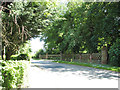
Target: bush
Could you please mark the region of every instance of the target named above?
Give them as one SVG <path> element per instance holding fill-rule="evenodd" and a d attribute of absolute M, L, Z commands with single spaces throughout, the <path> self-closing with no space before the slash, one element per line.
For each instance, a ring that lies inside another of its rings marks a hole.
<path fill-rule="evenodd" d="M 17 56 L 13 56 L 9 59 L 14 60 L 26 60 L 30 61 L 30 56 L 29 58 L 28 54 L 21 54 Z"/>
<path fill-rule="evenodd" d="M 45 55 L 46 54 L 43 49 L 40 49 L 40 50 L 36 52 L 35 56 L 32 58 L 38 59 L 39 57 L 39 55 Z"/>
<path fill-rule="evenodd" d="M 116 66 L 120 66 L 120 39 L 117 39 L 115 43 L 110 47 L 109 51 L 110 65 Z"/>
<path fill-rule="evenodd" d="M 3 80 L 2 87 L 4 87 L 8 90 L 10 90 L 12 88 L 17 88 L 21 85 L 22 85 L 24 79 L 24 75 L 26 68 L 27 70 L 26 64 L 26 62 L 25 64 L 22 60 L 22 62 L 18 61 L 3 61 L 2 64 L 2 78 Z"/>
<path fill-rule="evenodd" d="M 30 61 L 30 56 L 29 58 L 28 54 L 20 54 L 19 56 L 18 54 L 17 60 L 26 60 Z"/>
<path fill-rule="evenodd" d="M 10 58 L 10 60 L 17 60 L 18 55 L 16 56 L 17 55 L 12 55 Z"/>

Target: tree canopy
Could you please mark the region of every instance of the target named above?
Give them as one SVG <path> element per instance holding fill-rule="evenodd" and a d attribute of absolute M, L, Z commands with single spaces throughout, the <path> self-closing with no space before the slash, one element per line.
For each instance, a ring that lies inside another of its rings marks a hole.
<path fill-rule="evenodd" d="M 51 50 L 64 53 L 93 53 L 100 52 L 101 48 L 105 45 L 109 50 L 112 45 L 116 46 L 115 45 L 117 39 L 119 42 L 120 36 L 120 9 L 119 11 L 120 6 L 120 2 L 74 2 L 60 3 L 55 0 L 53 1 L 45 2 L 47 1 L 39 2 L 15 2 L 10 4 L 3 8 L 2 14 L 3 30 L 2 34 L 3 40 L 3 46 L 6 46 L 6 54 L 8 58 L 5 59 L 7 59 L 18 50 L 19 46 L 28 40 L 33 37 L 41 36 L 40 40 L 44 40 L 46 50 L 50 51 Z"/>
<path fill-rule="evenodd" d="M 100 51 L 102 46 L 107 46 L 108 48 L 109 49 L 112 44 L 113 46 L 113 42 L 115 42 L 118 37 L 119 39 L 120 33 L 120 29 L 119 25 L 120 19 L 120 10 L 119 12 L 120 3 L 112 2 L 68 2 L 67 7 L 67 9 L 63 15 L 59 15 L 59 18 L 61 19 L 54 20 L 54 22 L 47 28 L 45 32 L 43 32 L 44 41 L 45 41 L 49 48 L 58 48 L 61 50 L 59 51 L 66 52 L 82 53 L 85 51 L 89 53 L 98 52 Z"/>
<path fill-rule="evenodd" d="M 54 9 L 55 3 L 53 2 L 14 2 L 10 3 L 7 3 L 6 7 L 3 3 L 3 8 L 1 13 L 2 17 L 2 40 L 2 46 L 5 46 L 6 48 L 6 59 L 9 60 L 11 55 L 16 53 L 20 46 L 21 45 L 31 38 L 39 36 L 41 31 L 49 24 L 49 20 L 47 19 L 52 19 L 51 16 L 55 16 L 56 11 L 55 13 Z"/>

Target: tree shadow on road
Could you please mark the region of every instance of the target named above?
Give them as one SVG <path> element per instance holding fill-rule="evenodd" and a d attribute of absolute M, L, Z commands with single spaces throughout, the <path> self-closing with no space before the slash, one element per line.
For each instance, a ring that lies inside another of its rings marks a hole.
<path fill-rule="evenodd" d="M 113 80 L 111 79 L 118 80 L 119 77 L 120 79 L 120 77 L 117 72 L 110 71 L 108 70 L 98 69 L 90 67 L 81 66 L 75 65 L 62 64 L 49 61 L 35 61 L 31 63 L 35 65 L 32 65 L 32 67 L 37 67 L 41 69 L 42 70 L 48 70 L 52 72 L 60 72 L 61 74 L 63 73 L 70 72 L 71 74 L 80 76 L 82 75 L 83 77 L 83 75 L 87 77 L 87 78 L 91 80 L 92 79 L 109 79 Z"/>

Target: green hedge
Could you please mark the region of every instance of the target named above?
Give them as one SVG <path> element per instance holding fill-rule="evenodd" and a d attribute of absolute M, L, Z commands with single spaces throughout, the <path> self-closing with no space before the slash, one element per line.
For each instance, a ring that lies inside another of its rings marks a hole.
<path fill-rule="evenodd" d="M 110 65 L 117 66 L 119 66 L 120 68 L 120 39 L 117 39 L 115 43 L 113 43 L 113 44 L 110 48 L 109 53 Z"/>
<path fill-rule="evenodd" d="M 13 56 L 9 59 L 14 60 L 26 60 L 30 61 L 30 58 L 28 54 L 21 54 L 17 56 Z"/>
<path fill-rule="evenodd" d="M 2 64 L 2 76 L 3 82 L 2 83 L 2 87 L 4 87 L 9 90 L 9 89 L 14 88 L 21 88 L 19 87 L 23 84 L 25 71 L 27 69 L 27 65 L 25 61 L 14 61 L 8 60 L 10 61 L 3 61 Z"/>

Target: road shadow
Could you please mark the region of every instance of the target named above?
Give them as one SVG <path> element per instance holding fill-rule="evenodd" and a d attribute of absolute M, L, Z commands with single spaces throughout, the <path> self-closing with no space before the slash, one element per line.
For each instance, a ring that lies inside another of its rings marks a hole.
<path fill-rule="evenodd" d="M 31 67 L 37 67 L 41 69 L 42 70 L 48 70 L 52 72 L 58 72 L 63 73 L 70 72 L 74 75 L 79 75 L 79 76 L 83 75 L 87 77 L 87 78 L 91 80 L 92 79 L 106 79 L 104 78 L 108 79 L 111 79 L 118 80 L 118 78 L 120 78 L 120 76 L 118 76 L 118 73 L 116 72 L 111 71 L 107 70 L 99 69 L 88 67 L 75 65 L 65 64 L 57 63 L 49 61 L 45 60 L 47 61 L 41 60 L 43 61 L 39 60 L 41 61 L 32 61 L 31 63 Z"/>

